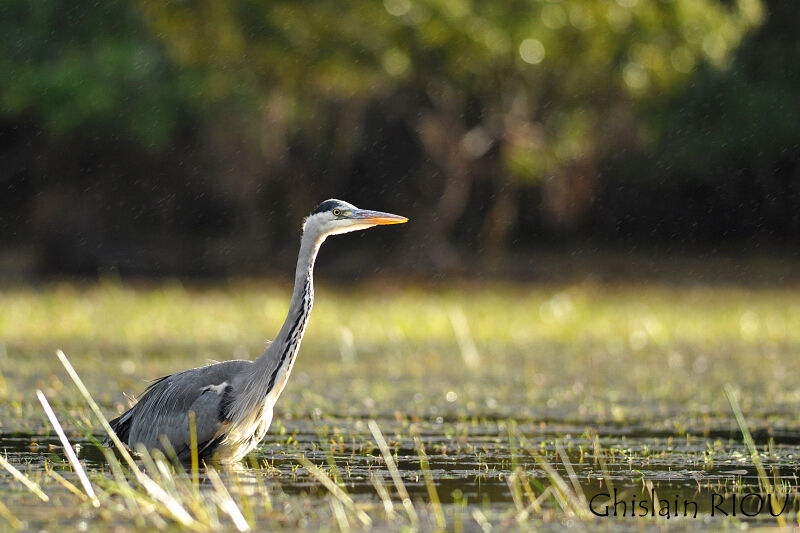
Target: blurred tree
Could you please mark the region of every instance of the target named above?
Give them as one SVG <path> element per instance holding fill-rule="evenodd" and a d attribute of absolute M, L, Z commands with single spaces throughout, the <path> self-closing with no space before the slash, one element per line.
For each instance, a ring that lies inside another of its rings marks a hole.
<path fill-rule="evenodd" d="M 800 3 L 789 0 L 773 0 L 767 3 L 769 14 L 764 25 L 731 56 L 730 68 L 716 69 L 703 66 L 697 68 L 687 89 L 652 101 L 639 114 L 639 123 L 650 132 L 647 142 L 606 164 L 607 176 L 598 202 L 597 223 L 627 238 L 683 244 L 739 243 L 766 237 L 777 243 L 796 240 L 800 232 L 800 144 L 800 71 L 796 67 L 800 62 Z"/>
<path fill-rule="evenodd" d="M 85 273 L 97 268 L 98 249 L 104 240 L 118 240 L 136 227 L 145 234 L 149 228 L 144 221 L 170 223 L 168 208 L 175 206 L 175 192 L 168 183 L 160 192 L 144 155 L 152 148 L 165 149 L 175 141 L 177 128 L 186 126 L 187 118 L 205 107 L 195 88 L 205 81 L 205 73 L 175 66 L 163 53 L 163 45 L 144 25 L 139 11 L 128 3 L 60 0 L 7 0 L 0 3 L 0 205 L 0 232 L 7 241 L 15 238 L 26 244 L 41 244 L 43 260 L 53 269 Z M 152 216 L 161 201 L 160 217 Z"/>
<path fill-rule="evenodd" d="M 120 134 L 130 133 L 146 144 L 161 145 L 171 138 L 176 124 L 183 118 L 181 114 L 203 105 L 195 88 L 205 82 L 207 74 L 187 68 L 176 68 L 162 53 L 160 41 L 148 32 L 137 11 L 124 2 L 109 2 L 46 0 L 31 2 L 24 0 L 5 0 L 0 6 L 0 111 L 4 114 L 34 114 L 50 133 L 66 135 L 90 124 L 114 124 Z"/>
<path fill-rule="evenodd" d="M 699 63 L 723 68 L 746 31 L 760 23 L 764 14 L 759 0 L 603 0 L 484 2 L 458 0 L 310 1 L 257 1 L 173 3 L 141 0 L 148 23 L 178 65 L 206 73 L 205 87 L 212 99 L 245 96 L 255 98 L 251 138 L 271 167 L 286 159 L 289 136 L 303 136 L 325 163 L 312 170 L 315 175 L 349 160 L 362 132 L 358 126 L 370 100 L 408 107 L 399 111 L 431 165 L 420 169 L 424 177 L 439 174 L 441 184 L 425 212 L 430 213 L 423 238 L 430 241 L 427 250 L 444 250 L 447 235 L 461 216 L 476 181 L 487 181 L 489 196 L 480 233 L 482 246 L 490 256 L 500 252 L 517 217 L 516 191 L 522 183 L 541 183 L 545 217 L 561 230 L 577 227 L 593 203 L 598 172 L 597 162 L 615 136 L 637 139 L 636 104 L 678 88 Z M 309 163 L 303 152 L 300 160 L 293 163 L 294 179 L 309 180 L 296 172 Z M 412 100 L 389 98 L 399 90 L 413 95 Z"/>
<path fill-rule="evenodd" d="M 782 189 L 770 173 L 794 137 L 796 85 L 758 82 L 791 71 L 797 48 L 793 39 L 794 2 L 773 0 L 776 40 L 763 39 L 743 51 L 753 54 L 745 71 L 727 70 L 744 35 L 766 17 L 761 0 L 531 0 L 503 2 L 444 0 L 269 1 L 265 0 L 88 2 L 9 0 L 0 4 L 0 120 L 0 178 L 12 189 L 25 191 L 40 219 L 60 226 L 55 241 L 71 227 L 62 217 L 75 217 L 81 243 L 94 231 L 105 241 L 132 239 L 172 224 L 176 240 L 190 233 L 202 241 L 211 227 L 220 241 L 212 253 L 204 241 L 190 257 L 214 255 L 235 269 L 266 259 L 267 243 L 275 250 L 296 239 L 285 218 L 299 220 L 313 200 L 340 193 L 365 204 L 380 195 L 385 209 L 395 208 L 421 221 L 407 248 L 436 266 L 460 264 L 450 245 L 455 232 L 487 258 L 498 257 L 507 247 L 510 233 L 523 222 L 524 238 L 549 226 L 558 237 L 602 220 L 611 236 L 628 212 L 645 209 L 636 194 L 679 173 L 685 182 L 707 183 L 727 202 L 718 185 L 730 168 L 718 162 L 740 159 L 769 196 Z M 600 172 L 611 155 L 628 151 L 646 163 L 628 159 L 619 174 L 634 173 L 630 197 L 618 193 L 615 215 L 586 219 L 596 206 Z M 285 208 L 296 210 L 266 226 L 262 213 Z M 735 132 L 747 124 L 761 124 L 746 137 Z M 45 186 L 28 178 L 35 174 L 53 176 Z M 685 101 L 680 96 L 688 80 L 697 80 Z M 61 191 L 61 178 L 75 181 L 70 191 Z M 650 168 L 653 152 L 669 153 Z M 0 212 L 0 229 L 14 225 Z M 664 225 L 651 217 L 648 232 Z M 64 213 L 68 201 L 82 207 Z M 778 134 L 779 141 L 771 144 L 766 133 Z"/>

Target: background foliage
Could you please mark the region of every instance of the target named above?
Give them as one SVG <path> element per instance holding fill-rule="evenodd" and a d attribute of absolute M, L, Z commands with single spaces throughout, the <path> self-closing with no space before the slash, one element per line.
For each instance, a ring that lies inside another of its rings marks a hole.
<path fill-rule="evenodd" d="M 363 246 L 375 246 L 398 237 L 404 263 L 435 270 L 463 268 L 463 259 L 476 251 L 481 264 L 503 264 L 510 252 L 541 244 L 652 246 L 789 245 L 800 230 L 798 173 L 800 101 L 798 26 L 800 8 L 789 0 L 577 0 L 481 2 L 462 0 L 307 1 L 161 2 L 29 2 L 10 0 L 0 8 L 0 240 L 5 248 L 0 267 L 50 273 L 220 274 L 258 272 L 292 263 L 299 222 L 316 202 L 331 196 L 408 215 L 415 222 L 404 231 L 358 241 Z"/>

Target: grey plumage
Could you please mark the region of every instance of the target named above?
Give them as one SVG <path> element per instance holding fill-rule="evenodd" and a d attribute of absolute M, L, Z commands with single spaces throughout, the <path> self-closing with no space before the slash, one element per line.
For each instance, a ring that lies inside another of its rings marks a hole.
<path fill-rule="evenodd" d="M 304 223 L 292 298 L 287 318 L 277 336 L 262 355 L 255 361 L 232 360 L 183 371 L 159 379 L 148 387 L 134 406 L 111 422 L 111 426 L 123 442 L 132 447 L 140 444 L 150 449 L 164 449 L 163 440 L 184 460 L 190 453 L 189 412 L 195 412 L 198 450 L 202 458 L 214 457 L 225 462 L 236 461 L 244 457 L 264 436 L 271 422 L 273 407 L 284 387 L 294 364 L 313 304 L 313 267 L 318 250 L 326 236 L 364 229 L 377 225 L 403 223 L 408 219 L 386 213 L 360 210 L 351 204 L 338 200 L 327 200 L 318 206 Z"/>
<path fill-rule="evenodd" d="M 131 445 L 140 442 L 151 447 L 160 447 L 159 436 L 164 435 L 180 458 L 187 458 L 189 453 L 189 426 L 188 411 L 195 411 L 198 449 L 202 457 L 206 455 L 220 428 L 227 420 L 233 390 L 231 381 L 254 363 L 250 361 L 233 360 L 180 372 L 161 378 L 149 386 L 134 407 L 112 422 L 112 426 L 123 441 Z"/>

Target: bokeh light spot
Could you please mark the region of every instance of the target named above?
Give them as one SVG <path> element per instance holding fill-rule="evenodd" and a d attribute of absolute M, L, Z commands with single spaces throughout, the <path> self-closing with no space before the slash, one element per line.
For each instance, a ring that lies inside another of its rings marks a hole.
<path fill-rule="evenodd" d="M 387 12 L 392 15 L 397 17 L 405 15 L 410 9 L 411 5 L 410 0 L 384 0 L 384 6 Z"/>
<path fill-rule="evenodd" d="M 643 65 L 635 62 L 631 62 L 626 65 L 623 70 L 623 78 L 627 86 L 634 91 L 642 91 L 649 86 L 649 77 L 647 72 Z"/>
<path fill-rule="evenodd" d="M 677 71 L 683 73 L 688 73 L 695 67 L 695 57 L 691 50 L 684 45 L 673 50 L 670 56 L 670 61 L 673 68 Z"/>
<path fill-rule="evenodd" d="M 401 77 L 409 70 L 410 64 L 410 59 L 405 53 L 395 48 L 387 51 L 383 56 L 382 61 L 384 69 L 392 76 L 397 77 Z"/>
<path fill-rule="evenodd" d="M 542 21 L 545 26 L 551 29 L 558 29 L 564 27 L 567 22 L 567 16 L 566 12 L 562 6 L 554 4 L 549 4 L 543 8 L 541 15 Z"/>
<path fill-rule="evenodd" d="M 534 38 L 528 38 L 522 42 L 519 48 L 520 57 L 527 63 L 532 64 L 537 64 L 541 63 L 545 56 L 545 49 L 542 43 L 538 40 Z"/>

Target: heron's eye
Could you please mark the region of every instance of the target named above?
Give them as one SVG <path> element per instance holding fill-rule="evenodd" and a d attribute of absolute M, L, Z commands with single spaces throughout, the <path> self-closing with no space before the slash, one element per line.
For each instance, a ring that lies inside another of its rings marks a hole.
<path fill-rule="evenodd" d="M 341 210 L 337 208 L 332 211 L 332 214 L 337 217 L 341 215 Z"/>

